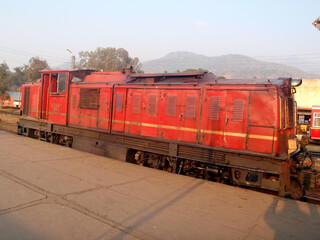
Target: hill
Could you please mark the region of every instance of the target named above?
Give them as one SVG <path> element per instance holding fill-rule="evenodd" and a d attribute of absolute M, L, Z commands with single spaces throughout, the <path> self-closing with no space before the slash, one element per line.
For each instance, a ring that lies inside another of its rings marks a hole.
<path fill-rule="evenodd" d="M 189 52 L 172 52 L 162 58 L 144 62 L 142 64 L 142 70 L 147 73 L 175 72 L 178 70 L 182 71 L 186 69 L 196 69 L 201 68 L 209 70 L 218 76 L 224 76 L 227 78 L 276 78 L 281 77 L 304 78 L 319 78 L 319 75 L 308 73 L 296 68 L 281 64 L 261 61 L 242 55 L 232 54 L 214 57 L 210 57 Z"/>

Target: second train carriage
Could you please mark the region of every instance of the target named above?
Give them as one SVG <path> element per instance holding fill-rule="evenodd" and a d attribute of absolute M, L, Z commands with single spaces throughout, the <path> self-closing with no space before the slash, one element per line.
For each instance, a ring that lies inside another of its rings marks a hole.
<path fill-rule="evenodd" d="M 96 72 L 87 70 L 68 71 L 42 71 L 41 83 L 24 85 L 22 91 L 22 104 L 19 131 L 23 134 L 49 141 L 72 146 L 76 148 L 170 171 L 214 179 L 221 181 L 228 180 L 237 184 L 257 187 L 277 191 L 283 196 L 291 192 L 292 197 L 297 198 L 301 197 L 303 192 L 293 156 L 298 151 L 295 136 L 295 109 L 291 83 L 291 79 L 263 80 L 259 79 L 231 80 L 218 80 L 213 74 L 207 73 L 141 74 L 136 74 L 129 71 L 115 72 Z"/>
<path fill-rule="evenodd" d="M 310 131 L 310 139 L 315 142 L 318 143 L 320 143 L 320 106 L 312 106 L 311 116 Z"/>

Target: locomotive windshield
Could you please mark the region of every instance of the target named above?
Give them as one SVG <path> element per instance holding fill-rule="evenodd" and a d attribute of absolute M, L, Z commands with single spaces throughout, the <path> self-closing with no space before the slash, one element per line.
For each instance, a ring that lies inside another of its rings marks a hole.
<path fill-rule="evenodd" d="M 85 78 L 88 75 L 93 71 L 91 70 L 77 70 L 79 71 L 74 71 L 70 74 L 72 74 L 71 77 L 71 81 L 74 82 L 82 82 Z"/>
<path fill-rule="evenodd" d="M 61 73 L 57 74 L 51 74 L 51 80 L 50 93 L 55 93 L 53 94 L 61 93 L 65 93 L 66 89 L 66 85 L 67 75 L 66 73 Z"/>
<path fill-rule="evenodd" d="M 58 93 L 65 93 L 66 87 L 67 74 L 65 73 L 60 73 L 58 79 Z"/>

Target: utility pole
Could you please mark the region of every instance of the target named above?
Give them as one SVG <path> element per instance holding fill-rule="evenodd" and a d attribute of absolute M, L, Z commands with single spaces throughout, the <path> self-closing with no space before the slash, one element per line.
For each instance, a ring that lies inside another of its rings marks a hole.
<path fill-rule="evenodd" d="M 320 17 L 319 17 L 312 23 L 319 31 L 320 29 Z"/>
<path fill-rule="evenodd" d="M 71 50 L 67 49 L 68 52 L 72 54 L 71 57 L 71 69 L 74 70 L 75 68 L 75 57 L 72 52 Z"/>

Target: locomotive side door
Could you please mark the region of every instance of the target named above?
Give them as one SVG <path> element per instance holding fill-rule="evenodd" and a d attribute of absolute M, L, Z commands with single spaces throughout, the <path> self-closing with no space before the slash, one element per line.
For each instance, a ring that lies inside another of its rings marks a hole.
<path fill-rule="evenodd" d="M 118 89 L 117 86 L 114 90 L 113 103 L 113 110 L 112 127 L 112 131 L 119 132 L 124 132 L 125 128 L 126 112 L 127 88 L 123 88 L 119 87 Z"/>
<path fill-rule="evenodd" d="M 112 88 L 110 87 L 108 88 L 101 88 L 100 92 L 99 109 L 97 122 L 99 130 L 100 129 L 110 131 L 111 114 L 112 102 Z"/>
<path fill-rule="evenodd" d="M 65 71 L 61 72 L 52 72 L 50 75 L 50 89 L 47 106 L 47 119 L 53 123 L 61 124 L 65 125 L 66 124 L 67 116 L 67 109 L 68 89 L 68 85 L 69 73 Z"/>
<path fill-rule="evenodd" d="M 159 124 L 161 127 L 158 132 L 159 132 L 158 136 L 169 140 L 178 140 L 179 135 L 180 119 L 179 117 L 181 113 L 180 112 L 180 108 L 181 96 L 180 91 L 182 90 L 172 89 L 164 89 L 162 90 L 161 91 L 161 96 L 160 107 L 161 111 L 159 113 Z"/>
<path fill-rule="evenodd" d="M 223 147 L 228 148 L 242 150 L 246 149 L 247 130 L 248 118 L 248 112 L 249 92 L 245 91 L 227 90 L 226 107 L 225 118 L 224 122 L 223 143 Z"/>
<path fill-rule="evenodd" d="M 201 94 L 200 89 L 185 89 L 187 90 L 182 90 L 180 94 L 182 97 L 182 102 L 180 105 L 180 113 L 179 117 L 180 122 L 179 131 L 179 140 L 184 142 L 188 142 L 195 143 L 197 142 L 198 130 L 199 130 L 200 110 L 200 106 L 201 106 L 200 102 Z"/>
<path fill-rule="evenodd" d="M 200 143 L 208 146 L 221 147 L 223 146 L 223 135 L 225 119 L 226 97 L 226 90 L 215 90 L 205 88 L 204 93 L 202 112 L 201 133 Z"/>
<path fill-rule="evenodd" d="M 48 102 L 49 86 L 49 74 L 44 74 L 42 75 L 41 90 L 41 100 L 40 119 L 47 119 L 47 106 Z"/>

